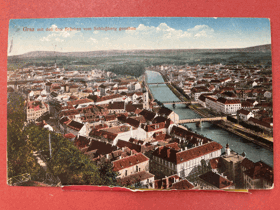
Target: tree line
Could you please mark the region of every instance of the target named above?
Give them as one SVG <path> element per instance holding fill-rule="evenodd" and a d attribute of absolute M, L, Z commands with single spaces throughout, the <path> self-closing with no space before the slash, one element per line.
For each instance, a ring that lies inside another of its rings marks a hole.
<path fill-rule="evenodd" d="M 28 172 L 31 176 L 31 180 L 38 181 L 42 181 L 43 177 L 38 177 L 42 170 L 32 152 L 38 152 L 43 156 L 47 164 L 47 173 L 51 173 L 54 177 L 59 177 L 63 185 L 103 185 L 112 186 L 117 185 L 116 178 L 118 174 L 114 172 L 112 164 L 104 159 L 101 159 L 98 165 L 93 162 L 85 155 L 70 141 L 64 138 L 62 134 L 51 132 L 34 124 L 24 125 L 25 118 L 25 114 L 24 110 L 25 104 L 23 97 L 16 92 L 11 96 L 8 105 L 7 128 L 7 141 L 8 163 L 8 179 Z M 49 134 L 51 138 L 52 156 L 51 158 L 49 154 Z"/>

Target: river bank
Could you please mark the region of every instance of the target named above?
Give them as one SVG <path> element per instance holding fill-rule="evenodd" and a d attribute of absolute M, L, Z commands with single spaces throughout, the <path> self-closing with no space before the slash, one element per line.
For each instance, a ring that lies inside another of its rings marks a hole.
<path fill-rule="evenodd" d="M 246 129 L 245 128 L 241 129 L 241 128 L 237 126 L 233 123 L 229 121 L 219 121 L 215 122 L 211 122 L 211 123 L 216 125 L 239 136 L 248 140 L 254 143 L 273 151 L 273 142 L 269 141 L 269 140 L 255 134 L 254 134 Z M 190 110 L 191 109 L 196 113 L 203 117 L 210 117 L 200 112 L 202 111 L 198 109 L 193 106 L 189 106 Z"/>
<path fill-rule="evenodd" d="M 250 135 L 237 130 L 227 126 L 217 125 L 216 123 L 204 122 L 202 127 L 196 127 L 195 123 L 186 124 L 186 126 L 194 131 L 211 139 L 219 143 L 224 146 L 228 143 L 232 149 L 240 154 L 245 151 L 249 158 L 253 161 L 257 161 L 262 160 L 268 164 L 272 166 L 273 164 L 273 159 L 272 146 L 267 146 L 260 141 L 259 143 L 253 143 L 253 139 Z M 154 98 L 160 101 L 178 101 L 177 93 L 176 95 L 166 84 L 160 84 L 164 82 L 164 78 L 161 76 L 160 72 L 150 71 L 146 71 L 147 79 L 147 83 L 158 83 L 161 85 L 156 86 L 148 84 L 150 90 L 153 94 Z M 186 105 L 180 104 L 182 105 L 176 105 L 176 108 L 172 107 L 172 105 L 165 105 L 170 109 L 176 112 L 180 117 L 180 119 L 190 119 L 197 118 L 204 115 L 199 111 L 201 110 L 195 108 L 191 104 L 187 109 Z"/>

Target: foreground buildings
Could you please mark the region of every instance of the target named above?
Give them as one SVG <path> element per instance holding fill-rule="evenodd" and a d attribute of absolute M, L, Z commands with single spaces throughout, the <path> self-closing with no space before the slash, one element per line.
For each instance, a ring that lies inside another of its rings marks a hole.
<path fill-rule="evenodd" d="M 42 122 L 49 123 L 55 131 L 61 133 L 95 163 L 104 160 L 111 163 L 114 171 L 118 173 L 118 184 L 122 186 L 134 186 L 143 188 L 164 189 L 196 189 L 271 188 L 273 184 L 273 168 L 261 162 L 254 163 L 246 158 L 245 154 L 238 154 L 230 150 L 229 145 L 222 145 L 216 142 L 178 125 L 179 117 L 175 112 L 163 106 L 159 106 L 149 99 L 148 91 L 139 79 L 120 77 L 112 73 L 96 69 L 88 72 L 75 72 L 55 67 L 31 67 L 19 70 L 13 74 L 9 74 L 8 90 L 21 92 L 25 96 L 26 118 L 27 123 L 37 122 L 38 126 Z M 241 82 L 243 74 L 235 75 L 234 71 L 218 66 L 201 71 L 203 67 L 186 67 L 178 74 L 177 69 L 168 66 L 159 69 L 165 72 L 174 83 L 178 82 L 185 92 L 189 95 L 203 107 L 225 115 L 237 114 L 240 120 L 247 121 L 261 126 L 267 129 L 271 129 L 270 102 L 263 102 L 255 97 L 248 97 L 248 92 L 244 88 L 239 91 L 234 88 L 237 77 Z M 257 96 L 263 92 L 259 89 L 255 89 L 256 85 L 269 81 L 254 78 L 255 70 L 251 71 L 254 83 L 247 81 L 253 88 L 250 93 Z M 265 96 L 269 101 L 271 97 L 270 91 L 266 91 Z M 223 79 L 216 79 L 223 74 Z"/>

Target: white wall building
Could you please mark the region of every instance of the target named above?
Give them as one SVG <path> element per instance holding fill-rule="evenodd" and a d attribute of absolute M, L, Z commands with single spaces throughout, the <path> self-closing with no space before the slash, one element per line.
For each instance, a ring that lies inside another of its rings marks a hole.
<path fill-rule="evenodd" d="M 215 142 L 210 142 L 190 149 L 184 148 L 187 150 L 182 151 L 178 151 L 172 148 L 169 148 L 165 146 L 160 147 L 153 152 L 152 157 L 151 168 L 154 168 L 155 171 L 160 171 L 166 175 L 166 176 L 174 174 L 178 174 L 182 178 L 186 178 L 191 179 L 207 171 L 207 163 L 211 159 L 220 156 L 222 147 L 219 143 Z"/>

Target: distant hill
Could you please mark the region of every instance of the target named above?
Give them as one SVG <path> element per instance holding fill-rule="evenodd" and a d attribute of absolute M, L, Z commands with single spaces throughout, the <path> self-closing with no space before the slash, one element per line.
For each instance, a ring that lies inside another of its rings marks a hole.
<path fill-rule="evenodd" d="M 11 56 L 7 56 L 12 59 L 15 58 L 34 58 L 53 57 L 57 56 L 62 57 L 102 57 L 111 56 L 132 55 L 141 55 L 145 54 L 146 56 L 150 54 L 158 53 L 179 52 L 194 52 L 198 53 L 211 52 L 264 52 L 271 51 L 271 44 L 266 44 L 268 45 L 262 45 L 244 48 L 219 49 L 165 49 L 161 50 L 157 49 L 153 50 L 109 50 L 99 51 L 77 52 L 66 52 L 44 51 L 35 51 L 29 52 L 21 55 Z"/>
<path fill-rule="evenodd" d="M 258 51 L 271 51 L 271 44 L 266 44 L 268 45 L 262 45 L 250 47 L 245 48 L 241 51 L 251 52 Z"/>

